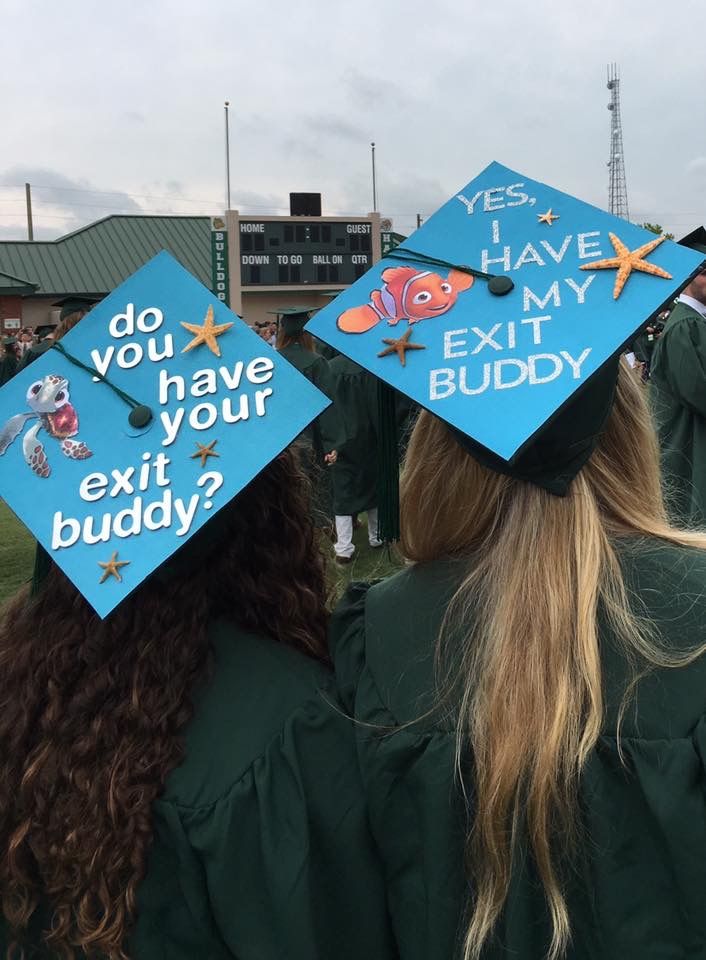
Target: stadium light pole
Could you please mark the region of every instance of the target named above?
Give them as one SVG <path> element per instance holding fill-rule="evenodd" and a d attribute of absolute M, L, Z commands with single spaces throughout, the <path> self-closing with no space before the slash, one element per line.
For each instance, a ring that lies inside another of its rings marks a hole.
<path fill-rule="evenodd" d="M 230 210 L 231 202 L 230 171 L 229 129 L 229 102 L 227 99 L 224 104 L 225 118 L 225 140 L 226 162 L 226 211 Z"/>

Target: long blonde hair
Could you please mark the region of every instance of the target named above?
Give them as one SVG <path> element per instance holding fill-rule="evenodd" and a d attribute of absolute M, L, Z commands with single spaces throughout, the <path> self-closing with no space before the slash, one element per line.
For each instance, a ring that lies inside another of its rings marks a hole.
<path fill-rule="evenodd" d="M 665 649 L 624 584 L 613 542 L 620 537 L 655 537 L 671 543 L 706 549 L 706 534 L 675 529 L 669 525 L 661 493 L 657 442 L 641 388 L 628 368 L 621 368 L 614 406 L 596 450 L 562 499 L 532 485 L 489 471 L 467 454 L 440 420 L 425 412 L 420 415 L 408 448 L 401 490 L 402 547 L 407 559 L 424 563 L 445 556 L 469 557 L 468 570 L 449 607 L 439 638 L 440 694 L 458 705 L 456 766 L 459 777 L 470 748 L 473 763 L 473 820 L 466 847 L 474 898 L 464 942 L 463 960 L 477 960 L 500 915 L 508 894 L 513 857 L 520 829 L 528 839 L 554 928 L 548 956 L 553 960 L 564 953 L 570 938 L 570 922 L 555 859 L 557 844 L 572 846 L 579 776 L 601 733 L 604 710 L 598 624 L 599 606 L 633 668 L 634 683 L 641 668 L 681 666 L 699 656 L 704 648 L 679 655 Z"/>

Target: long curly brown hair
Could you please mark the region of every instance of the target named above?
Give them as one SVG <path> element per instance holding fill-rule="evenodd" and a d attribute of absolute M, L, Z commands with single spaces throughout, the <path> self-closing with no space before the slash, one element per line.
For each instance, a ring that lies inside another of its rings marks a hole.
<path fill-rule="evenodd" d="M 56 957 L 95 956 L 123 960 L 152 835 L 152 805 L 163 789 L 168 774 L 184 759 L 183 731 L 192 714 L 191 691 L 209 668 L 208 622 L 225 618 L 245 629 L 272 637 L 317 659 L 326 660 L 327 592 L 324 564 L 310 517 L 308 486 L 291 453 L 285 452 L 256 477 L 235 501 L 179 551 L 173 564 L 147 581 L 102 622 L 58 568 L 53 566 L 39 594 L 31 599 L 26 589 L 9 603 L 0 619 L 0 885 L 3 911 L 10 931 L 8 957 L 20 954 L 24 945 L 41 939 Z"/>

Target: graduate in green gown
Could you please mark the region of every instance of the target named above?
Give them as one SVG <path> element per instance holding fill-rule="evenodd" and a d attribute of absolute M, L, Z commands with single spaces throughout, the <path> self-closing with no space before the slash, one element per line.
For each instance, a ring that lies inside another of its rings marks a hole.
<path fill-rule="evenodd" d="M 654 349 L 651 362 L 651 400 L 659 432 L 666 493 L 672 514 L 682 523 L 704 525 L 706 521 L 706 266 L 682 292 Z M 706 255 L 706 230 L 702 227 L 679 242 Z"/>
<path fill-rule="evenodd" d="M 355 550 L 352 540 L 354 515 L 367 512 L 368 537 L 371 547 L 382 546 L 377 534 L 378 437 L 377 432 L 378 410 L 377 379 L 359 365 L 341 354 L 330 361 L 329 365 L 335 384 L 337 405 L 345 425 L 346 440 L 331 471 L 333 484 L 333 508 L 335 513 L 337 538 L 335 549 L 337 562 L 347 563 L 351 560 Z"/>
<path fill-rule="evenodd" d="M 20 369 L 24 369 L 35 361 L 52 347 L 54 343 L 60 340 L 71 330 L 76 326 L 98 301 L 94 298 L 77 296 L 63 298 L 52 305 L 60 308 L 60 319 L 58 324 L 40 341 L 31 345 L 24 353 L 20 365 Z"/>
<path fill-rule="evenodd" d="M 532 375 L 537 340 L 508 338 L 506 317 L 522 316 L 523 284 L 536 291 L 536 263 L 497 279 L 479 271 L 495 230 L 508 251 L 550 234 L 551 217 L 568 213 L 567 197 L 502 169 L 487 171 L 418 230 L 406 266 L 382 266 L 389 285 L 362 310 L 369 321 L 391 301 L 392 282 L 409 285 L 394 304 L 432 303 L 436 288 L 427 274 L 417 279 L 424 250 L 448 291 L 457 270 L 473 270 L 477 286 L 451 310 L 387 335 L 390 351 L 380 351 L 380 333 L 351 335 L 330 320 L 332 344 L 350 335 L 351 351 L 364 365 L 424 402 L 407 449 L 401 484 L 401 572 L 380 583 L 352 583 L 333 617 L 331 643 L 340 696 L 357 721 L 358 756 L 375 840 L 385 866 L 387 897 L 402 960 L 645 960 L 706 956 L 706 533 L 671 527 L 661 494 L 658 447 L 643 387 L 619 355 L 622 345 L 648 317 L 633 306 L 643 297 L 654 313 L 691 271 L 696 258 L 673 245 L 654 255 L 652 271 L 620 275 L 631 296 L 614 292 L 615 257 L 595 270 L 585 302 L 558 301 L 545 319 L 542 372 Z M 538 200 L 539 215 L 512 205 L 464 211 L 464 206 L 511 178 Z M 617 249 L 628 249 L 622 223 L 574 200 L 570 230 L 610 230 Z M 575 378 L 547 357 L 592 355 L 592 371 L 568 398 L 559 391 Z M 628 247 L 654 249 L 650 240 L 635 232 Z M 545 263 L 540 288 L 546 290 L 554 275 Z M 326 317 L 319 314 L 313 330 L 321 337 Z"/>
<path fill-rule="evenodd" d="M 17 371 L 18 367 L 18 360 L 15 350 L 16 338 L 12 337 L 8 337 L 3 340 L 1 345 L 0 360 L 0 386 L 10 381 Z"/>
<path fill-rule="evenodd" d="M 257 475 L 188 540 L 164 527 L 166 506 L 139 529 L 123 529 L 110 544 L 94 540 L 93 552 L 81 571 L 95 592 L 125 590 L 120 603 L 102 619 L 57 565 L 74 545 L 43 553 L 45 570 L 0 613 L 0 957 L 167 960 L 395 960 L 381 869 L 370 835 L 350 719 L 337 701 L 326 644 L 328 582 L 310 510 L 310 487 L 291 448 L 271 459 L 272 416 L 252 418 L 256 452 Z M 110 450 L 120 446 L 122 467 L 145 459 L 141 444 L 159 444 L 159 428 L 126 440 L 129 406 L 103 382 L 95 385 L 95 404 L 111 404 L 99 419 Z M 172 496 L 179 469 L 196 484 L 204 465 L 219 467 L 225 493 L 231 471 L 228 444 L 238 451 L 243 433 L 231 425 L 199 460 L 168 447 L 170 470 L 160 496 Z M 52 478 L 33 475 L 17 442 L 4 449 L 3 470 L 17 470 L 16 482 L 48 491 L 34 509 L 52 514 L 60 504 Z M 277 371 L 280 400 L 294 410 L 314 393 L 278 359 L 268 346 L 254 364 Z M 235 362 L 241 340 L 253 335 L 234 321 L 218 327 L 222 361 L 203 343 L 191 367 Z M 130 575 L 158 537 L 172 534 L 179 548 L 137 585 Z M 190 340 L 156 291 L 141 282 L 146 303 L 161 303 L 160 314 L 183 343 Z M 95 484 L 100 451 L 85 463 L 70 461 L 72 476 Z M 72 400 L 90 382 L 90 368 L 71 365 Z M 188 352 L 162 360 L 162 369 L 188 371 Z M 119 293 L 95 322 L 101 330 L 122 305 Z M 212 305 L 213 297 L 185 272 L 189 293 Z M 124 486 L 145 489 L 134 468 L 123 471 Z M 83 403 L 80 438 L 89 440 Z M 49 370 L 63 372 L 57 352 Z M 156 381 L 161 368 L 156 361 L 148 370 Z M 275 436 L 291 438 L 278 421 Z M 68 347 L 80 353 L 75 331 Z M 111 509 L 106 497 L 96 511 Z M 51 448 L 52 471 L 59 452 Z"/>
<path fill-rule="evenodd" d="M 374 834 L 386 869 L 389 904 L 403 960 L 447 960 L 481 951 L 482 960 L 540 960 L 556 941 L 567 960 L 706 956 L 706 917 L 701 896 L 706 882 L 706 656 L 700 656 L 706 643 L 706 536 L 670 530 L 661 502 L 657 450 L 641 388 L 625 368 L 604 439 L 563 500 L 523 480 L 511 480 L 473 461 L 442 423 L 423 411 L 409 445 L 402 489 L 402 551 L 414 565 L 378 585 L 353 584 L 339 606 L 332 627 L 332 649 L 343 703 L 356 716 L 359 758 Z"/>
<path fill-rule="evenodd" d="M 303 466 L 310 478 L 315 490 L 314 511 L 318 525 L 327 528 L 333 527 L 332 483 L 328 468 L 336 462 L 339 450 L 345 441 L 345 425 L 335 400 L 335 383 L 327 360 L 315 350 L 313 339 L 303 328 L 310 316 L 310 311 L 293 308 L 281 314 L 277 344 L 277 351 L 330 399 L 334 402 L 316 418 L 308 428 L 297 438 L 296 445 Z"/>

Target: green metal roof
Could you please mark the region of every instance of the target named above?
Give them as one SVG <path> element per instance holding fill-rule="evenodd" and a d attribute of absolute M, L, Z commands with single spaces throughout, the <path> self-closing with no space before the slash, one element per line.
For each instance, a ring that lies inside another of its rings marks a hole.
<path fill-rule="evenodd" d="M 0 287 L 4 280 L 3 273 L 15 279 L 26 277 L 25 284 L 36 285 L 36 295 L 106 294 L 162 250 L 167 250 L 200 281 L 211 288 L 211 270 L 210 221 L 208 217 L 112 215 L 54 241 L 0 241 Z"/>
<path fill-rule="evenodd" d="M 36 285 L 26 280 L 7 273 L 0 272 L 0 294 L 18 295 L 23 296 L 36 292 Z"/>

